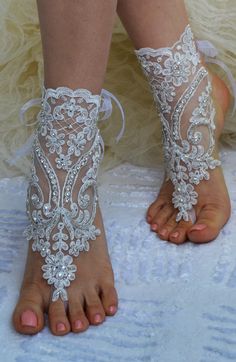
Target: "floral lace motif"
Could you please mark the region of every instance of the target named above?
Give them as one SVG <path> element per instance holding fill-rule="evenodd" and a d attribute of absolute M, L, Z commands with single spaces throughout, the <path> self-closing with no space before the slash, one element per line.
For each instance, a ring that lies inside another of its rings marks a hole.
<path fill-rule="evenodd" d="M 212 88 L 211 83 L 206 69 L 201 63 L 199 52 L 197 51 L 190 25 L 188 25 L 178 41 L 170 48 L 153 49 L 149 48 L 143 48 L 135 51 L 140 63 L 152 89 L 154 99 L 159 108 L 162 122 L 165 164 L 167 179 L 171 180 L 174 186 L 174 190 L 172 200 L 174 207 L 178 209 L 177 222 L 183 219 L 187 222 L 190 218 L 190 211 L 197 202 L 198 195 L 194 188 L 202 179 L 209 180 L 209 171 L 222 163 L 212 157 L 215 143 L 214 137 L 215 123 L 214 125 L 215 109 L 211 96 Z"/>
<path fill-rule="evenodd" d="M 39 126 L 35 134 L 32 154 L 33 162 L 31 178 L 28 189 L 27 202 L 27 212 L 30 220 L 30 224 L 25 231 L 26 238 L 33 241 L 32 246 L 33 251 L 38 251 L 46 262 L 42 267 L 44 277 L 50 285 L 54 286 L 52 302 L 60 298 L 64 301 L 68 300 L 66 288 L 75 277 L 76 267 L 73 263 L 73 257 L 78 257 L 80 252 L 89 250 L 89 240 L 95 240 L 101 231 L 94 225 L 98 195 L 96 181 L 99 164 L 103 155 L 103 143 L 97 127 L 98 114 L 101 98 L 97 95 L 92 95 L 88 90 L 82 89 L 72 90 L 65 87 L 60 87 L 56 89 L 44 89 L 42 100 L 42 108 L 38 115 Z"/>

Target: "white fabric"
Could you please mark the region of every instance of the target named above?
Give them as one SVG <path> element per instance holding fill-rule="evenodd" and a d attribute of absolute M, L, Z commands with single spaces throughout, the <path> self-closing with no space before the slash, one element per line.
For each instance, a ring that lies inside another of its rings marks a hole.
<path fill-rule="evenodd" d="M 99 181 L 99 192 L 116 283 L 120 299 L 119 311 L 115 317 L 107 318 L 105 323 L 98 327 L 90 327 L 88 331 L 80 335 L 71 333 L 61 338 L 51 335 L 47 327 L 35 337 L 24 336 L 16 333 L 11 326 L 11 314 L 17 298 L 23 274 L 27 245 L 21 234 L 26 224 L 25 205 L 26 181 L 22 178 L 3 179 L 0 183 L 0 271 L 0 308 L 1 318 L 0 329 L 1 359 L 6 362 L 76 362 L 227 362 L 236 360 L 236 305 L 236 245 L 235 241 L 236 225 L 236 192 L 235 187 L 236 177 L 235 152 L 223 151 L 221 156 L 232 203 L 232 217 L 215 241 L 200 245 L 189 243 L 178 246 L 160 240 L 149 228 L 144 219 L 146 208 L 154 199 L 163 177 L 162 168 L 143 168 L 125 164 L 103 174 Z"/>

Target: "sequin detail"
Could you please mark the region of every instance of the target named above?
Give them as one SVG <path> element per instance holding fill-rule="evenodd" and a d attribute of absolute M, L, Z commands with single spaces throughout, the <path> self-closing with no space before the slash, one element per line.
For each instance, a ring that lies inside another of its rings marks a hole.
<path fill-rule="evenodd" d="M 73 90 L 65 87 L 61 87 L 54 89 L 44 89 L 41 109 L 38 115 L 39 126 L 35 134 L 32 153 L 33 162 L 27 197 L 27 212 L 30 222 L 24 233 L 28 240 L 33 240 L 32 249 L 39 252 L 44 259 L 45 264 L 42 266 L 43 278 L 47 280 L 48 284 L 53 286 L 52 302 L 60 298 L 64 301 L 68 300 L 66 288 L 75 277 L 77 267 L 73 263 L 73 257 L 78 257 L 80 252 L 89 250 L 89 240 L 95 240 L 101 232 L 94 224 L 98 197 L 97 192 L 97 174 L 99 165 L 103 155 L 103 142 L 97 126 L 98 113 L 101 100 L 100 96 L 91 94 L 88 90 L 82 89 Z"/>
<path fill-rule="evenodd" d="M 208 72 L 201 62 L 199 53 L 196 47 L 190 25 L 188 25 L 178 41 L 170 48 L 153 49 L 149 48 L 141 48 L 135 52 L 151 87 L 155 102 L 160 112 L 162 125 L 165 166 L 167 179 L 172 181 L 174 188 L 172 199 L 174 207 L 178 209 L 176 221 L 182 220 L 190 221 L 190 212 L 197 203 L 198 194 L 195 190 L 194 186 L 199 184 L 202 179 L 209 180 L 209 170 L 219 166 L 222 162 L 212 157 L 215 144 L 214 134 L 215 128 L 214 120 L 216 112 L 211 95 L 212 87 Z"/>

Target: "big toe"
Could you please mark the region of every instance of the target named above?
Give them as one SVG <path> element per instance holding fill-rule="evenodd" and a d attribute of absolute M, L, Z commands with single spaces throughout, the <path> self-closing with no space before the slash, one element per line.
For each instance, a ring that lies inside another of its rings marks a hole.
<path fill-rule="evenodd" d="M 190 241 L 197 243 L 205 243 L 214 240 L 218 235 L 223 226 L 225 225 L 230 216 L 230 209 L 223 208 L 222 205 L 207 205 L 200 210 L 196 223 L 189 229 L 187 234 Z"/>
<path fill-rule="evenodd" d="M 22 291 L 12 317 L 12 321 L 15 328 L 17 332 L 24 334 L 35 334 L 39 332 L 44 326 L 44 317 L 43 304 L 43 300 L 41 294 L 34 288 L 30 287 L 24 289 Z"/>

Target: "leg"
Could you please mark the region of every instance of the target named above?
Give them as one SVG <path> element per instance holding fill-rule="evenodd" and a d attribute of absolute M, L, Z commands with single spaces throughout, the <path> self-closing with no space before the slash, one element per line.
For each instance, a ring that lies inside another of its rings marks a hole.
<path fill-rule="evenodd" d="M 103 0 L 76 1 L 54 0 L 38 0 L 38 7 L 42 38 L 45 73 L 44 85 L 48 92 L 49 87 L 58 95 L 57 87 L 67 87 L 75 95 L 74 89 L 81 91 L 81 87 L 91 94 L 87 105 L 87 95 L 84 99 L 76 96 L 67 98 L 71 103 L 62 103 L 62 98 L 45 97 L 46 102 L 55 112 L 55 101 L 57 106 L 70 105 L 78 99 L 82 99 L 83 103 L 76 104 L 76 108 L 62 108 L 57 113 L 69 115 L 67 119 L 56 121 L 54 113 L 47 111 L 52 120 L 47 121 L 46 138 L 42 128 L 37 136 L 37 140 L 41 154 L 34 151 L 34 166 L 36 170 L 37 189 L 32 181 L 29 190 L 29 209 L 40 202 L 40 195 L 37 190 L 41 188 L 44 200 L 49 200 L 45 210 L 40 212 L 44 217 L 53 204 L 55 212 L 51 218 L 59 215 L 60 219 L 49 232 L 60 232 L 49 238 L 43 229 L 43 237 L 47 238 L 47 253 L 54 240 L 55 250 L 62 250 L 61 254 L 67 254 L 67 260 L 72 259 L 65 251 L 69 248 L 64 241 L 73 238 L 73 233 L 77 232 L 76 241 L 73 248 L 70 242 L 71 255 L 79 254 L 76 242 L 79 241 L 83 251 L 90 247 L 89 252 L 80 252 L 79 258 L 73 258 L 73 266 L 71 274 L 67 274 L 67 278 L 71 278 L 72 282 L 68 287 L 68 311 L 65 310 L 63 301 L 59 298 L 55 301 L 51 301 L 51 288 L 42 276 L 41 268 L 45 262 L 42 256 L 43 250 L 39 249 L 40 245 L 29 237 L 30 244 L 24 277 L 18 302 L 13 315 L 13 322 L 16 330 L 21 333 L 30 334 L 38 333 L 44 326 L 44 312 L 48 312 L 50 327 L 53 334 L 62 335 L 70 331 L 81 332 L 88 328 L 89 324 L 97 325 L 104 321 L 106 315 L 115 315 L 117 308 L 117 295 L 114 286 L 114 278 L 107 247 L 102 218 L 99 207 L 95 208 L 96 202 L 96 192 L 93 187 L 95 180 L 94 174 L 89 174 L 88 169 L 96 172 L 97 159 L 101 149 L 99 134 L 96 125 L 97 105 L 105 73 L 116 9 L 116 0 L 109 1 Z M 80 196 L 80 216 L 83 215 L 83 225 L 89 225 L 89 235 L 87 229 L 73 229 L 75 222 L 79 223 L 78 219 L 71 221 L 72 208 L 67 206 L 65 196 L 51 196 L 52 185 L 40 166 L 43 153 L 53 176 L 59 191 L 63 184 L 70 185 L 67 176 L 71 169 L 67 167 L 60 158 L 64 152 L 68 152 L 70 162 L 78 167 L 81 177 L 70 174 L 74 181 L 69 200 L 70 206 L 76 208 Z M 81 238 L 82 231 L 87 238 L 93 233 L 91 244 Z M 54 143 L 58 133 L 61 137 L 61 146 Z M 91 210 L 84 210 L 92 198 L 93 204 Z M 85 153 L 92 156 L 83 159 L 83 163 L 77 163 Z M 92 218 L 95 209 L 93 224 L 89 224 L 88 217 Z M 79 196 L 81 189 L 86 184 L 87 189 Z M 65 215 L 71 226 L 66 228 Z M 84 122 L 88 120 L 86 114 L 91 117 L 84 128 Z M 57 272 L 56 277 L 58 281 L 62 274 Z M 76 141 L 77 134 L 83 137 Z M 54 129 L 59 123 L 61 128 Z M 68 118 L 73 123 L 67 124 Z M 46 244 L 42 238 L 39 242 Z M 73 280 L 73 272 L 77 277 Z M 36 224 L 35 230 L 40 231 Z M 85 102 L 87 108 L 82 108 Z"/>
<path fill-rule="evenodd" d="M 196 218 L 194 225 L 188 220 L 176 221 L 177 211 L 172 203 L 173 193 L 177 194 L 174 184 L 180 185 L 180 179 L 175 169 L 174 177 L 164 181 L 158 196 L 147 212 L 147 220 L 151 224 L 152 230 L 157 232 L 162 239 L 178 243 L 184 242 L 187 238 L 195 242 L 207 242 L 215 238 L 230 216 L 230 202 L 221 167 L 217 167 L 209 171 L 211 179 L 198 181 L 194 189 L 198 194 L 197 204 L 194 206 Z M 155 51 L 159 48 L 172 47 L 181 37 L 188 23 L 188 19 L 184 5 L 184 1 L 174 0 L 170 2 L 151 0 L 147 2 L 136 0 L 118 0 L 118 13 L 137 49 L 142 48 L 151 48 Z M 211 126 L 209 128 L 215 138 L 219 138 L 223 127 L 224 117 L 229 104 L 229 92 L 224 83 L 216 76 L 211 75 L 210 79 L 200 57 L 197 69 L 205 71 L 206 76 L 195 91 L 191 101 L 185 107 L 178 119 L 180 123 L 180 137 L 169 133 L 173 124 L 168 112 L 174 114 L 175 107 L 187 89 L 184 83 L 189 83 L 188 87 L 193 81 L 193 71 L 180 85 L 177 78 L 174 91 L 175 95 L 171 94 L 167 102 L 171 109 L 160 109 L 164 126 L 165 135 L 175 140 L 175 146 L 183 151 L 182 134 L 186 140 L 189 127 L 189 120 L 197 106 L 198 99 L 206 87 L 207 82 L 212 83 L 212 91 L 209 102 L 214 98 L 214 107 L 216 114 L 214 121 L 216 125 L 215 135 Z M 158 67 L 169 55 L 155 57 L 155 70 L 151 69 L 149 61 L 154 61 L 153 52 L 144 49 L 145 53 L 139 53 L 139 59 L 146 70 L 145 72 L 152 88 L 156 93 L 156 100 L 158 104 L 163 106 L 163 91 L 160 87 L 160 80 L 169 86 L 168 80 L 157 71 Z M 196 129 L 204 136 L 201 146 L 207 149 L 210 138 L 203 124 Z M 172 158 L 172 162 L 177 163 L 176 157 L 173 161 L 173 149 L 169 148 L 165 155 L 167 164 Z M 211 153 L 215 160 L 218 156 L 216 146 Z M 188 164 L 181 159 L 180 164 L 184 167 Z M 177 49 L 173 48 L 172 53 L 177 54 Z M 172 72 L 169 76 L 175 76 Z M 182 184 L 186 184 L 183 179 Z"/>

